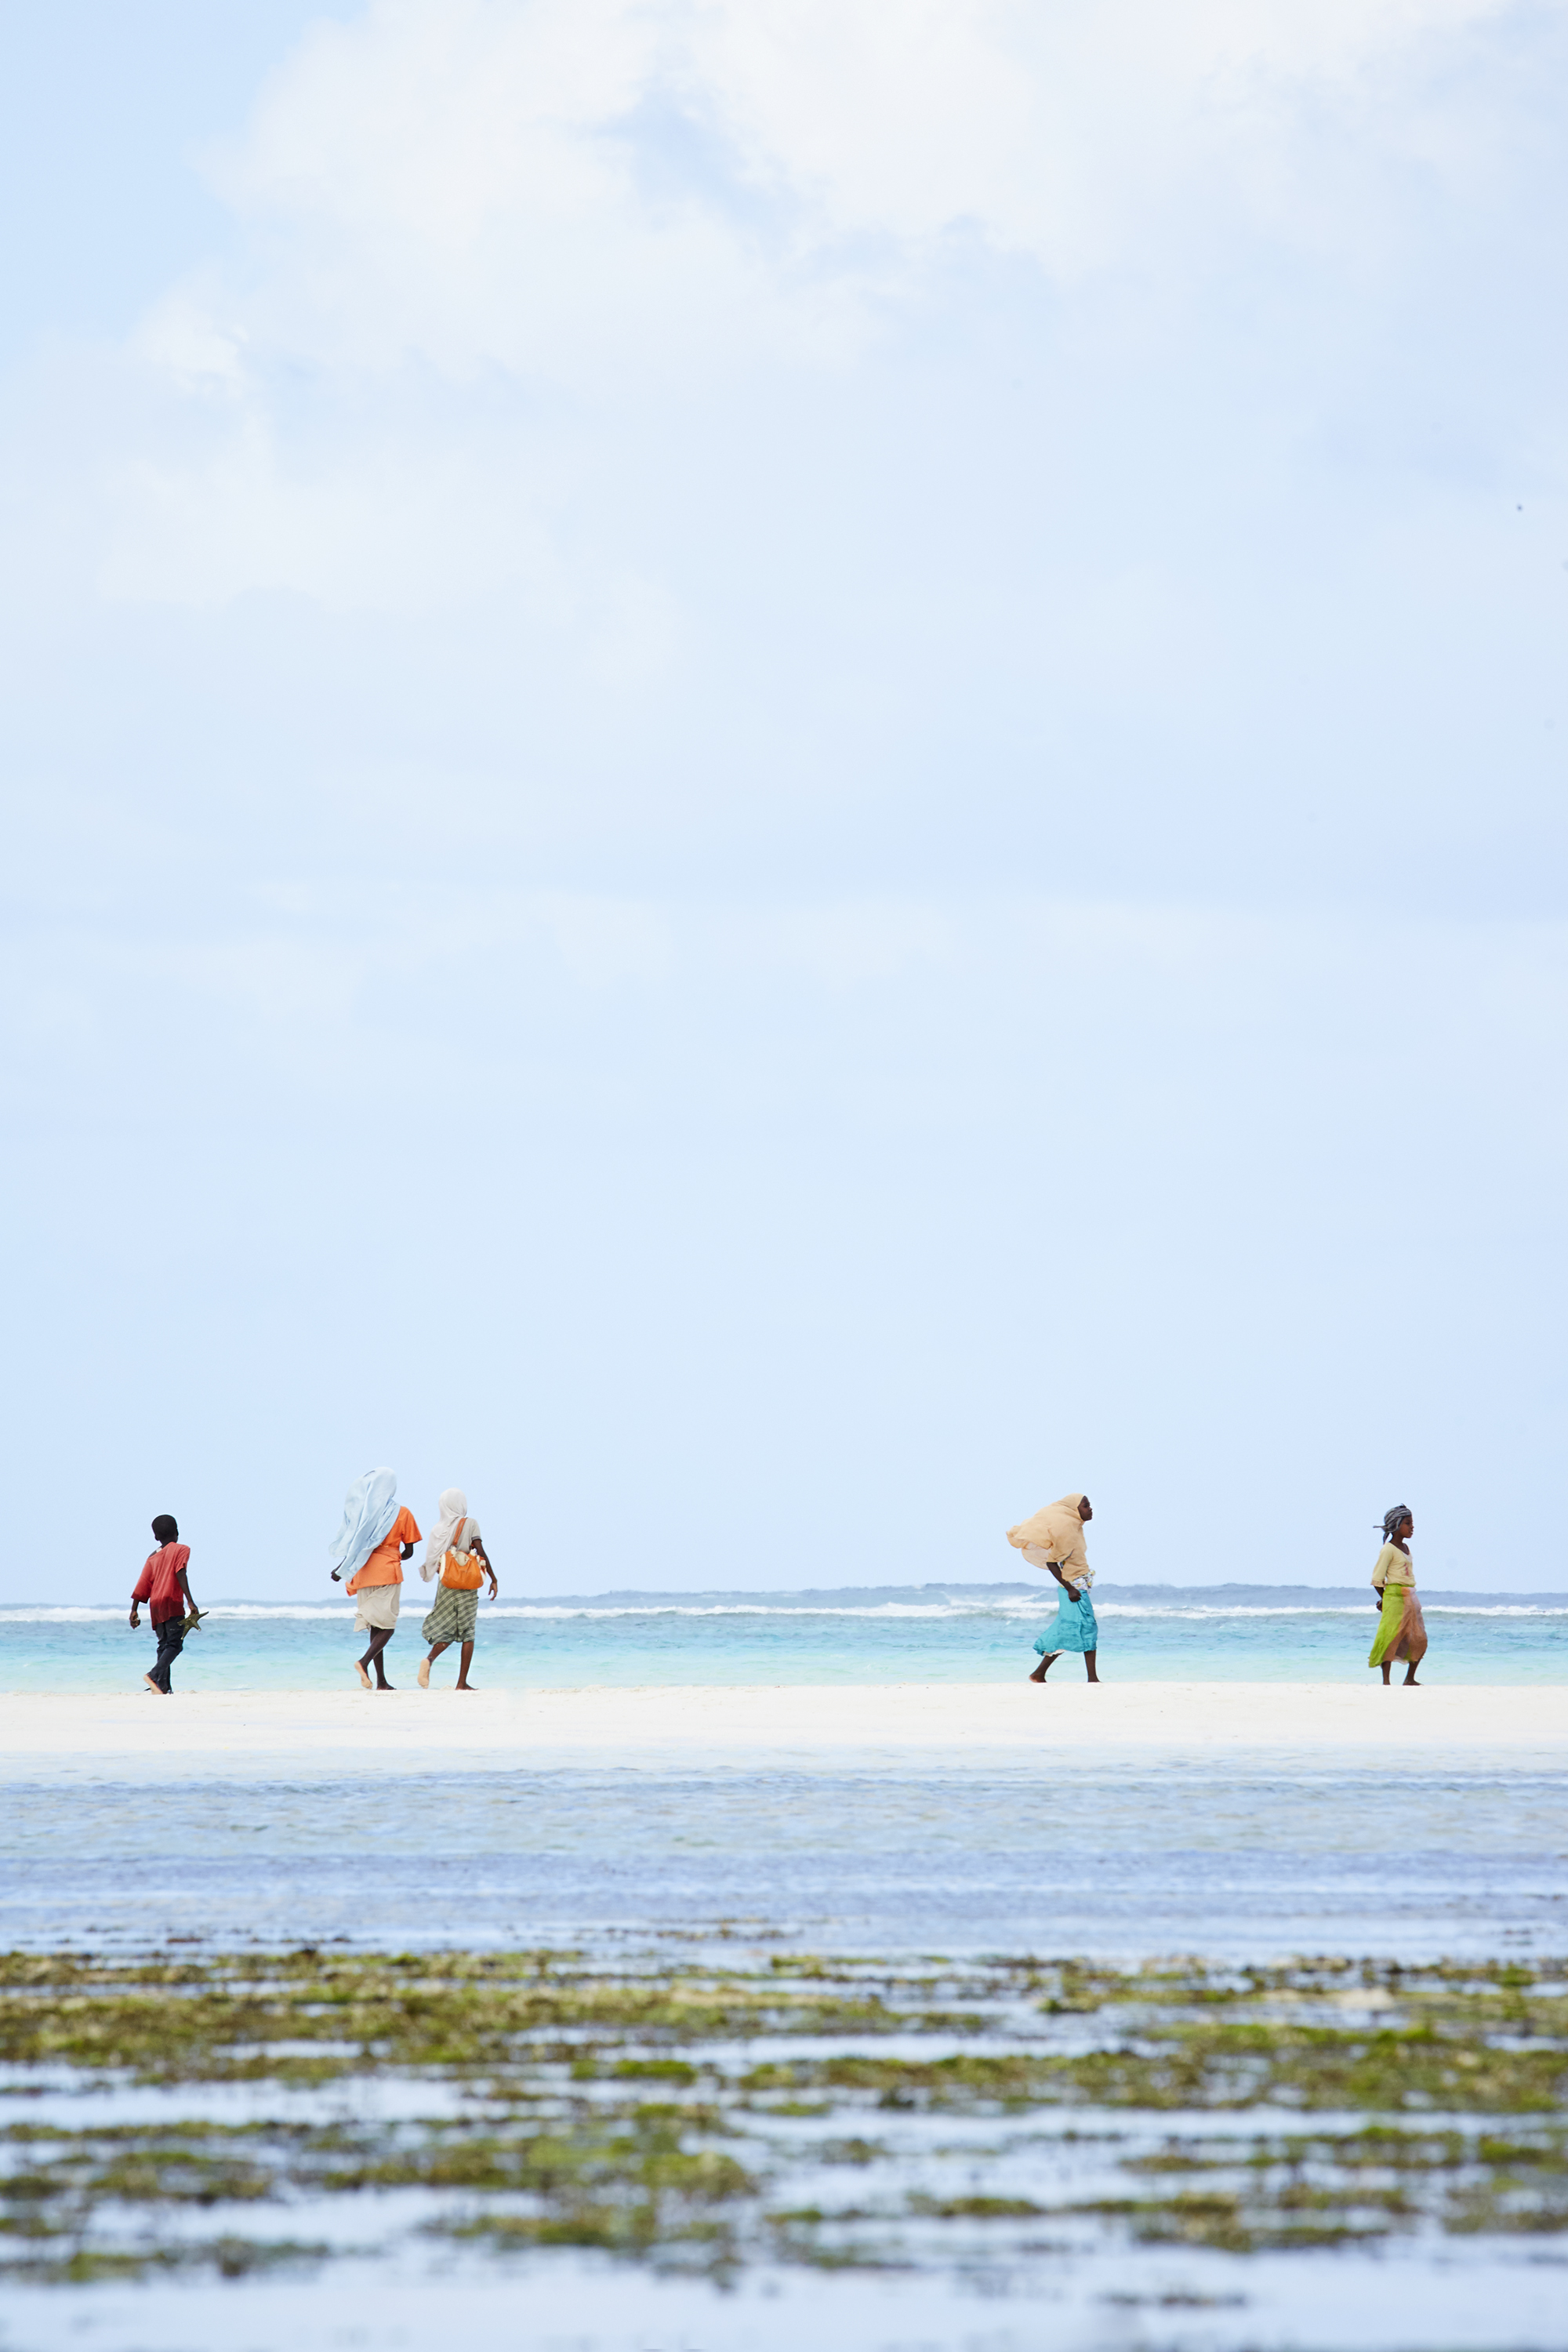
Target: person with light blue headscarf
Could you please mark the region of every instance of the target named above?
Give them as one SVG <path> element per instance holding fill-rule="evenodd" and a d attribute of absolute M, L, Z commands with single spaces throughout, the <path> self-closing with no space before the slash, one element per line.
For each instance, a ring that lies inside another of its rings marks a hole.
<path fill-rule="evenodd" d="M 334 1582 L 348 1575 L 347 1591 L 357 1598 L 355 1630 L 370 1634 L 369 1645 L 355 1667 L 363 1689 L 390 1690 L 382 1656 L 396 1628 L 403 1580 L 402 1562 L 410 1558 L 421 1533 L 409 1512 L 395 1502 L 396 1475 L 384 1466 L 364 1474 L 348 1489 L 341 1528 L 329 1548 Z M 368 1671 L 373 1665 L 377 1678 L 374 1686 Z"/>

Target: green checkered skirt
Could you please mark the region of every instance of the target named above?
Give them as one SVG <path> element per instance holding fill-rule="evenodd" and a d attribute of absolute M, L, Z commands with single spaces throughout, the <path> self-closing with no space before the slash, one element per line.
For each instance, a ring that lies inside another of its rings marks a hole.
<path fill-rule="evenodd" d="M 444 1585 L 439 1586 L 435 1604 L 423 1622 L 423 1637 L 430 1643 L 473 1641 L 476 1635 L 479 1590 L 454 1590 Z"/>

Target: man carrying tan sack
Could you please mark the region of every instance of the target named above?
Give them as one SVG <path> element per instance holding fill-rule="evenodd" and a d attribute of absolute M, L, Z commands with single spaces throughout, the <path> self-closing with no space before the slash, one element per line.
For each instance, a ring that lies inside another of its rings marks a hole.
<path fill-rule="evenodd" d="M 1042 1661 L 1028 1678 L 1043 1684 L 1049 1666 L 1065 1650 L 1084 1655 L 1088 1681 L 1097 1685 L 1098 1625 L 1088 1591 L 1094 1579 L 1087 1560 L 1083 1527 L 1094 1516 L 1087 1495 L 1070 1493 L 1007 1531 L 1007 1539 L 1031 1565 L 1048 1572 L 1061 1587 L 1055 1621 L 1037 1636 L 1034 1645 Z"/>
<path fill-rule="evenodd" d="M 476 1637 L 479 1589 L 488 1574 L 490 1600 L 497 1598 L 500 1587 L 481 1538 L 477 1520 L 468 1515 L 466 1495 L 459 1489 L 447 1489 L 439 1496 L 437 1522 L 430 1536 L 420 1572 L 423 1580 L 439 1579 L 436 1602 L 423 1622 L 423 1634 L 433 1646 L 416 1672 L 419 1687 L 428 1688 L 431 1664 L 454 1640 L 461 1643 L 460 1664 L 456 1688 L 464 1692 L 473 1688 L 468 1678 Z"/>

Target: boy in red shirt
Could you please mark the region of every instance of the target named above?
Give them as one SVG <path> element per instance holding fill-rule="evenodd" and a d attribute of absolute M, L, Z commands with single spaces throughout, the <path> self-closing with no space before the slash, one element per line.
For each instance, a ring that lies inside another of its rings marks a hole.
<path fill-rule="evenodd" d="M 149 1556 L 133 1590 L 129 1622 L 132 1629 L 139 1626 L 139 1603 L 149 1601 L 151 1623 L 159 1640 L 154 1667 L 143 1677 L 149 1689 L 162 1695 L 171 1695 L 170 1668 L 183 1647 L 188 1616 L 196 1613 L 186 1574 L 190 1549 L 178 1541 L 177 1523 L 172 1515 L 159 1515 L 151 1525 L 160 1548 Z"/>

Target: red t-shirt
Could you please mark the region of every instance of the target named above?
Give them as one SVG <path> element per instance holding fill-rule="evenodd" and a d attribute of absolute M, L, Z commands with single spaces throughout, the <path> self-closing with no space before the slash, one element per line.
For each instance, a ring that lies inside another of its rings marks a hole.
<path fill-rule="evenodd" d="M 149 1556 L 132 1595 L 135 1602 L 150 1601 L 151 1622 L 156 1626 L 175 1616 L 184 1617 L 187 1612 L 186 1599 L 178 1583 L 179 1573 L 186 1568 L 190 1555 L 188 1547 L 178 1542 L 166 1545 Z"/>
<path fill-rule="evenodd" d="M 400 1555 L 403 1544 L 416 1544 L 421 1538 L 420 1531 L 407 1507 L 400 1507 L 395 1520 L 386 1538 L 349 1580 L 344 1590 L 353 1595 L 363 1589 L 400 1583 L 404 1580 Z"/>

